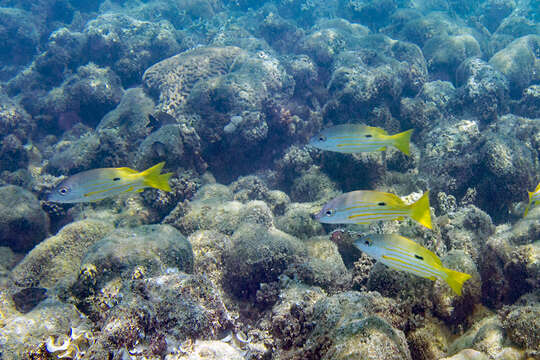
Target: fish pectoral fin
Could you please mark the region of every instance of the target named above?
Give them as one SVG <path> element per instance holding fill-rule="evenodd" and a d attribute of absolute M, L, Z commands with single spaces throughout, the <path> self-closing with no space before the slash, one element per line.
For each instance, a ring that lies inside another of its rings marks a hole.
<path fill-rule="evenodd" d="M 135 192 L 139 193 L 144 191 L 144 189 L 143 188 L 135 190 Z"/>

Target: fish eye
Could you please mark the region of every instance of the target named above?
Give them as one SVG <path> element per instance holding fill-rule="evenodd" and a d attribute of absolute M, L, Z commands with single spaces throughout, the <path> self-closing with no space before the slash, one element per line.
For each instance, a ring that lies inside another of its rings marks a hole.
<path fill-rule="evenodd" d="M 332 216 L 335 212 L 335 210 L 333 209 L 329 209 L 325 212 L 326 216 Z"/>
<path fill-rule="evenodd" d="M 386 204 L 385 202 L 380 202 L 376 205 L 383 206 L 387 205 Z"/>
<path fill-rule="evenodd" d="M 324 135 L 320 135 L 318 139 L 320 141 L 326 141 L 326 137 Z"/>
<path fill-rule="evenodd" d="M 61 195 L 65 195 L 69 192 L 69 188 L 65 186 L 62 186 L 62 187 L 58 189 L 58 191 Z"/>
<path fill-rule="evenodd" d="M 368 239 L 367 238 L 364 242 L 365 245 L 370 246 L 371 245 L 371 241 Z"/>

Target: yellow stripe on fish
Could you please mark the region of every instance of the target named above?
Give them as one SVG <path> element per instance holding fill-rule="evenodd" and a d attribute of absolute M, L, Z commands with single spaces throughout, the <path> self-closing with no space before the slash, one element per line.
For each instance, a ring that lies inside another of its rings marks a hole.
<path fill-rule="evenodd" d="M 537 205 L 540 201 L 540 183 L 539 183 L 533 192 L 528 192 L 529 196 L 529 202 L 524 213 L 524 217 L 527 216 L 529 210 L 532 204 L 533 206 Z"/>
<path fill-rule="evenodd" d="M 162 162 L 142 172 L 125 167 L 117 168 L 102 168 L 90 170 L 73 175 L 61 182 L 48 197 L 49 201 L 64 203 L 91 202 L 128 192 L 139 192 L 146 188 L 151 187 L 166 191 L 171 191 L 168 181 L 173 173 L 160 174 L 165 162 Z"/>
<path fill-rule="evenodd" d="M 374 191 L 365 191 L 361 190 L 343 194 L 335 198 L 324 205 L 322 209 L 314 218 L 323 223 L 344 224 L 363 224 L 383 220 L 402 220 L 409 217 L 431 230 L 431 221 L 429 201 L 429 191 L 426 191 L 422 197 L 416 202 L 410 205 L 405 204 L 401 199 L 394 194 Z"/>
<path fill-rule="evenodd" d="M 323 130 L 318 135 L 311 138 L 309 144 L 322 150 L 332 151 L 344 153 L 356 153 L 365 152 L 384 151 L 388 146 L 392 146 L 396 148 L 407 155 L 410 155 L 410 139 L 413 129 L 393 135 L 389 135 L 386 131 L 380 128 L 368 126 L 360 124 L 345 124 L 331 127 Z"/>
<path fill-rule="evenodd" d="M 461 295 L 464 282 L 471 278 L 471 275 L 452 270 L 444 267 L 439 257 L 428 249 L 409 239 L 397 234 L 370 234 L 354 240 L 354 245 L 359 249 L 387 266 L 395 270 L 404 271 L 432 280 L 440 279 L 446 282 L 456 294 Z"/>

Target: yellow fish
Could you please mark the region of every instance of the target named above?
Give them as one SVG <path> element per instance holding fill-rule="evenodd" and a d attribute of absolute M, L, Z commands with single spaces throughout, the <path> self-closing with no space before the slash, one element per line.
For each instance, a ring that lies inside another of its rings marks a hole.
<path fill-rule="evenodd" d="M 123 193 L 130 192 L 139 192 L 148 187 L 156 188 L 167 192 L 171 191 L 168 181 L 173 173 L 160 174 L 165 163 L 162 162 L 142 172 L 138 172 L 130 168 L 125 167 L 117 168 L 100 168 L 82 172 L 69 177 L 60 183 L 48 196 L 48 201 L 54 202 L 65 203 L 92 202 L 100 200 Z"/>
<path fill-rule="evenodd" d="M 363 224 L 381 220 L 402 220 L 408 216 L 431 230 L 431 221 L 429 199 L 429 191 L 425 192 L 423 196 L 416 202 L 410 205 L 406 205 L 399 197 L 394 194 L 374 191 L 367 191 L 361 190 L 343 194 L 335 198 L 324 205 L 322 209 L 315 217 L 320 223 L 345 224 Z"/>
<path fill-rule="evenodd" d="M 529 202 L 526 208 L 524 215 L 524 217 L 527 216 L 529 209 L 531 205 L 537 205 L 540 200 L 540 183 L 539 183 L 533 192 L 529 192 Z"/>
<path fill-rule="evenodd" d="M 354 245 L 362 251 L 389 267 L 396 270 L 405 271 L 432 280 L 441 279 L 446 282 L 457 295 L 461 295 L 463 283 L 469 279 L 471 275 L 452 270 L 444 267 L 440 259 L 437 255 L 413 241 L 397 234 L 370 234 L 355 240 Z"/>
<path fill-rule="evenodd" d="M 311 138 L 309 144 L 319 149 L 324 150 L 345 153 L 355 153 L 366 152 L 383 151 L 389 146 L 395 147 L 406 155 L 410 155 L 410 139 L 413 129 L 393 135 L 389 135 L 386 131 L 380 128 L 368 126 L 360 124 L 345 124 L 335 126 L 325 129 L 319 134 Z"/>

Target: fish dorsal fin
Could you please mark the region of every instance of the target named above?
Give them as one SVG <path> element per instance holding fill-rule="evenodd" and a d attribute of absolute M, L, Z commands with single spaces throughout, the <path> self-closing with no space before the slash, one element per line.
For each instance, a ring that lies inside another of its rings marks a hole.
<path fill-rule="evenodd" d="M 367 131 L 381 135 L 387 135 L 388 133 L 384 129 L 376 127 L 368 126 L 366 124 L 365 129 Z"/>
<path fill-rule="evenodd" d="M 118 170 L 118 171 L 130 174 L 136 174 L 139 172 L 135 170 L 127 167 L 121 167 L 116 169 Z"/>

